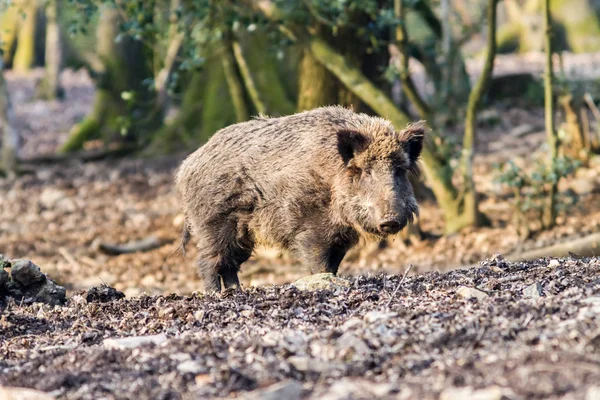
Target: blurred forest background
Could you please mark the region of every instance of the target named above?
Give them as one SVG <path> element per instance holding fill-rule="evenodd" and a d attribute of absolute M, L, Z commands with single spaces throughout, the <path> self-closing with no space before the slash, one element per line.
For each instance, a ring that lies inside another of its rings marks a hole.
<path fill-rule="evenodd" d="M 421 219 L 393 241 L 373 244 L 347 255 L 340 273 L 401 270 L 409 263 L 418 269 L 446 269 L 475 263 L 498 252 L 510 258 L 596 254 L 600 249 L 600 0 L 121 0 L 2 0 L 0 8 L 0 171 L 0 251 L 13 258 L 30 257 L 69 289 L 85 288 L 105 282 L 131 295 L 141 292 L 190 292 L 201 288 L 195 273 L 193 249 L 186 259 L 171 254 L 176 247 L 182 222 L 172 185 L 172 174 L 179 162 L 221 128 L 259 114 L 283 115 L 335 103 L 390 119 L 399 130 L 411 121 L 426 120 L 432 132 L 422 157 L 423 176 L 412 179 L 421 204 Z M 244 285 L 287 281 L 304 273 L 294 259 L 273 249 L 262 249 L 241 272 Z"/>

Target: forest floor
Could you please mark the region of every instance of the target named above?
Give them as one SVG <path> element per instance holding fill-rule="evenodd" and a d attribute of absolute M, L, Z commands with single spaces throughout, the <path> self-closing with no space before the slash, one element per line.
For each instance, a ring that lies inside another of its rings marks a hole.
<path fill-rule="evenodd" d="M 0 304 L 0 398 L 7 397 L 1 386 L 31 387 L 64 399 L 129 398 L 214 398 L 230 396 L 260 399 L 361 399 L 384 398 L 409 399 L 600 399 L 600 263 L 598 258 L 571 258 L 508 262 L 493 253 L 512 254 L 600 231 L 600 163 L 597 159 L 562 186 L 580 195 L 580 202 L 560 217 L 556 228 L 523 242 L 511 226 L 511 206 L 496 183 L 493 163 L 511 160 L 526 165 L 544 151 L 543 112 L 541 108 L 504 104 L 483 111 L 480 126 L 481 139 L 475 164 L 478 190 L 483 194 L 482 209 L 492 220 L 492 226 L 437 239 L 443 230 L 441 210 L 427 201 L 421 204 L 422 228 L 433 237 L 407 246 L 398 239 L 383 249 L 368 248 L 349 255 L 339 271 L 348 284 L 328 290 L 302 291 L 288 284 L 307 273 L 297 262 L 276 250 L 264 249 L 244 265 L 241 278 L 244 289 L 215 296 L 200 296 L 192 245 L 185 259 L 176 253 L 182 224 L 172 183 L 174 171 L 185 154 L 149 159 L 126 159 L 91 162 L 68 161 L 35 166 L 35 170 L 14 180 L 0 179 L 0 252 L 11 258 L 29 258 L 67 289 L 68 301 L 64 306 L 9 303 Z M 40 70 L 24 76 L 7 73 L 19 130 L 25 138 L 22 158 L 51 154 L 64 141 L 71 126 L 86 115 L 93 101 L 94 87 L 84 72 L 63 72 L 67 98 L 61 103 L 34 100 L 34 84 Z M 113 256 L 101 252 L 100 243 L 124 243 L 153 236 L 164 245 L 146 252 Z M 104 283 L 124 292 L 127 299 L 101 299 L 94 288 Z M 446 272 L 452 269 L 473 264 L 477 266 Z M 400 274 L 413 265 L 406 279 Z"/>
<path fill-rule="evenodd" d="M 483 262 L 477 267 L 445 273 L 431 272 L 407 277 L 384 275 L 354 277 L 331 290 L 301 291 L 291 285 L 258 287 L 211 296 L 144 296 L 100 302 L 101 297 L 83 291 L 72 296 L 65 306 L 9 304 L 0 315 L 0 399 L 3 386 L 31 388 L 61 399 L 206 399 L 210 398 L 355 400 L 362 399 L 400 399 L 483 400 L 556 399 L 592 400 L 600 398 L 600 259 L 548 259 L 511 264 L 498 257 Z"/>

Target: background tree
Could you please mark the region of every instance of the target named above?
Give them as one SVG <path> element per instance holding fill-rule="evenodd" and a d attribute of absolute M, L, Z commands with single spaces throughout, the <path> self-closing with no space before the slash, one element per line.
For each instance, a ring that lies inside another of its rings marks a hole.
<path fill-rule="evenodd" d="M 14 118 L 9 94 L 6 82 L 4 78 L 3 58 L 0 55 L 0 133 L 1 147 L 0 158 L 0 171 L 10 177 L 15 175 L 17 166 L 17 157 L 19 148 L 20 140 L 19 136 L 14 126 L 13 118 Z"/>

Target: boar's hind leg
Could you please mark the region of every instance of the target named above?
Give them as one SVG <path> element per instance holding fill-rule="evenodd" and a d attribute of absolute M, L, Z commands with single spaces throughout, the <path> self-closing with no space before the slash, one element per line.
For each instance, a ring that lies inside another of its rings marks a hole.
<path fill-rule="evenodd" d="M 206 292 L 219 292 L 221 289 L 221 278 L 225 289 L 240 287 L 238 276 L 240 265 L 250 257 L 253 249 L 253 242 L 249 239 L 245 238 L 242 240 L 236 237 L 236 231 L 230 231 L 231 235 L 228 236 L 222 235 L 228 230 L 224 229 L 213 236 L 206 236 L 198 242 L 198 247 L 200 256 L 198 261 L 200 272 Z"/>

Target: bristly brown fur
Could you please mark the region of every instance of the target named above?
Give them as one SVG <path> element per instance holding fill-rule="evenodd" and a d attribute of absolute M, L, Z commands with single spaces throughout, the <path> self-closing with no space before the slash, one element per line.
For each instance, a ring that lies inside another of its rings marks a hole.
<path fill-rule="evenodd" d="M 419 122 L 397 132 L 388 120 L 334 106 L 321 108 L 280 118 L 260 117 L 221 129 L 203 146 L 185 160 L 176 173 L 176 184 L 186 221 L 186 231 L 195 238 L 199 251 L 200 270 L 207 290 L 216 291 L 221 288 L 221 278 L 226 288 L 240 285 L 237 276 L 240 265 L 248 259 L 257 242 L 274 244 L 291 250 L 312 270 L 335 272 L 348 249 L 355 245 L 361 237 L 382 237 L 411 221 L 418 208 L 406 174 L 418 170 L 418 160 L 425 133 L 424 123 Z"/>

